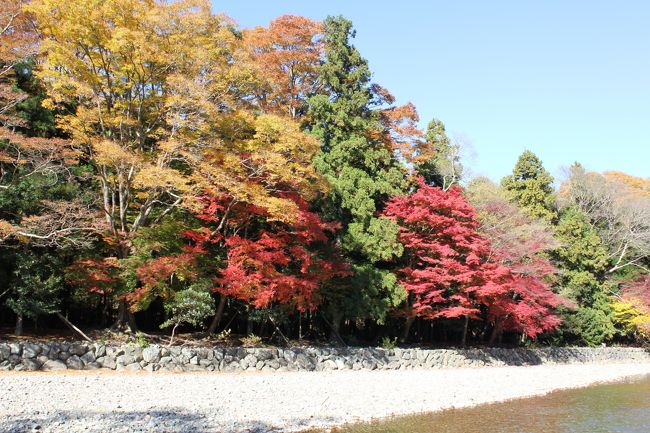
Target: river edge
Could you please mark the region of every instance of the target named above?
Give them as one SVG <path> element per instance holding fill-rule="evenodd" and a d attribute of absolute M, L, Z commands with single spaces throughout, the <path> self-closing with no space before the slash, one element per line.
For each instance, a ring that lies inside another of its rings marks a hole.
<path fill-rule="evenodd" d="M 472 402 L 468 404 L 460 403 L 455 405 L 422 412 L 415 412 L 393 413 L 387 416 L 373 417 L 369 419 L 352 422 L 331 426 L 323 426 L 295 431 L 294 433 L 344 433 L 354 429 L 356 431 L 362 427 L 372 428 L 375 425 L 381 426 L 382 424 L 393 421 L 397 421 L 415 416 L 433 416 L 450 412 L 481 407 L 489 407 L 496 404 L 504 404 L 547 396 L 560 392 L 595 387 L 601 385 L 619 384 L 641 382 L 650 380 L 650 371 L 644 373 L 627 375 L 611 379 L 605 379 L 596 381 L 582 385 L 574 386 L 563 386 L 544 391 L 524 395 L 520 395 L 510 398 L 498 399 L 476 402 Z M 499 368 L 497 367 L 485 367 L 488 368 Z M 529 367 L 518 367 L 521 368 L 531 368 Z"/>
<path fill-rule="evenodd" d="M 430 413 L 547 394 L 552 391 L 575 388 L 642 377 L 650 374 L 650 363 L 611 363 L 607 364 L 588 364 L 492 367 L 436 370 L 242 373 L 164 373 L 154 374 L 106 372 L 60 372 L 55 374 L 44 372 L 7 372 L 0 375 L 0 389 L 5 391 L 0 398 L 0 432 L 28 432 L 38 426 L 41 432 L 191 432 L 321 432 L 348 424 L 374 421 L 399 416 Z"/>
<path fill-rule="evenodd" d="M 391 417 L 368 422 L 348 424 L 330 429 L 319 429 L 318 433 L 328 432 L 339 433 L 464 433 L 472 432 L 493 433 L 510 433 L 605 432 L 610 431 L 635 433 L 647 433 L 650 422 L 650 374 L 616 381 L 600 383 L 584 387 L 556 390 L 543 395 L 512 399 L 498 402 L 481 404 L 470 407 Z"/>

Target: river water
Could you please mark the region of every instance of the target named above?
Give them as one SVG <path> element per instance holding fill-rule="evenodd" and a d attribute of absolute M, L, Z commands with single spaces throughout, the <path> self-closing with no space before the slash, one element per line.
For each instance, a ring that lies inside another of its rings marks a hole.
<path fill-rule="evenodd" d="M 355 425 L 336 430 L 341 433 L 650 433 L 650 376 L 644 379 L 614 384 L 598 385 L 587 388 L 555 392 L 544 396 L 486 405 L 473 408 L 453 410 L 435 414 L 402 417 L 377 423 Z"/>

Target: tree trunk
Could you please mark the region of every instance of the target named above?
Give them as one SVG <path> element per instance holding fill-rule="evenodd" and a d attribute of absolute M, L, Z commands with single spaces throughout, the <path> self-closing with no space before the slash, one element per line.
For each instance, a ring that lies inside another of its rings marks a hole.
<path fill-rule="evenodd" d="M 500 321 L 496 321 L 492 330 L 489 340 L 488 344 L 491 346 L 497 341 L 497 338 L 501 339 L 500 338 L 502 332 L 501 325 Z"/>
<path fill-rule="evenodd" d="M 415 316 L 407 316 L 406 321 L 399 340 L 401 344 L 402 343 L 406 343 L 407 342 L 411 327 L 415 320 Z"/>
<path fill-rule="evenodd" d="M 463 331 L 462 335 L 461 344 L 462 347 L 465 347 L 467 342 L 468 327 L 469 321 L 469 317 L 467 316 L 465 316 L 464 321 Z"/>
<path fill-rule="evenodd" d="M 334 311 L 332 314 L 331 323 L 329 323 L 330 327 L 330 340 L 333 344 L 340 345 L 345 345 L 345 344 L 340 334 L 340 330 L 341 324 L 343 317 L 342 313 L 339 311 Z"/>
<path fill-rule="evenodd" d="M 110 319 L 110 303 L 107 295 L 105 293 L 103 296 L 101 318 L 101 326 L 106 328 L 108 324 Z"/>
<path fill-rule="evenodd" d="M 15 336 L 22 336 L 23 332 L 23 316 L 22 314 L 18 314 L 16 320 L 15 329 L 15 333 L 14 331 Z"/>
<path fill-rule="evenodd" d="M 118 316 L 114 327 L 118 329 L 123 330 L 127 329 L 132 333 L 137 331 L 137 327 L 135 321 L 135 319 L 128 306 L 127 302 L 124 300 L 120 300 L 118 307 Z"/>
<path fill-rule="evenodd" d="M 227 298 L 224 294 L 220 295 L 220 300 L 214 317 L 208 329 L 208 334 L 214 334 L 216 331 L 223 317 L 224 312 Z"/>

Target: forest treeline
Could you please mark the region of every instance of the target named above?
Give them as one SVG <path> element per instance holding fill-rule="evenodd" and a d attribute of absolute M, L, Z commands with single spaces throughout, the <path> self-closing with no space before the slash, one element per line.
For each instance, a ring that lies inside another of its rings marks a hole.
<path fill-rule="evenodd" d="M 460 145 L 449 137 L 441 120 L 432 118 L 424 130 L 413 104 L 398 105 L 388 90 L 373 82 L 368 63 L 355 47 L 353 23 L 339 15 L 320 22 L 297 16 L 281 16 L 265 27 L 241 29 L 227 16 L 212 13 L 208 0 L 4 0 L 0 6 L 0 319 L 20 334 L 24 327 L 55 323 L 58 312 L 79 325 L 154 330 L 181 327 L 215 333 L 229 328 L 242 334 L 355 343 L 404 342 L 463 344 L 541 342 L 547 344 L 639 343 L 650 336 L 650 181 L 618 172 L 591 173 L 576 163 L 557 185 L 533 152 L 522 153 L 512 173 L 497 184 L 485 178 L 466 179 L 459 157 Z"/>

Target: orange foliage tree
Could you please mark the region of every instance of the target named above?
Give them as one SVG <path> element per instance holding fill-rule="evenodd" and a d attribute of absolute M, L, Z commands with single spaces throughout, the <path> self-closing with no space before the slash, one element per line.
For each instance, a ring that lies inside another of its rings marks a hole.
<path fill-rule="evenodd" d="M 301 16 L 284 15 L 273 20 L 268 27 L 258 27 L 244 32 L 244 42 L 251 51 L 255 63 L 264 81 L 258 92 L 259 105 L 266 111 L 296 117 L 306 114 L 307 98 L 316 93 L 318 89 L 318 71 L 323 53 L 322 24 Z"/>

